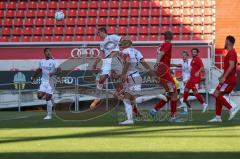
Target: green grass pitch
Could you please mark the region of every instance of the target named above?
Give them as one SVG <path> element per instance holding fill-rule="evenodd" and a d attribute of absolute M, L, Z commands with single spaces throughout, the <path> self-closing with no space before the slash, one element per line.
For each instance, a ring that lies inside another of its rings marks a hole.
<path fill-rule="evenodd" d="M 224 123 L 212 124 L 205 122 L 213 116 L 213 112 L 210 111 L 204 114 L 197 112 L 193 114 L 194 121 L 185 123 L 149 122 L 138 122 L 132 126 L 119 126 L 117 123 L 116 114 L 112 113 L 94 120 L 86 122 L 72 121 L 65 122 L 55 118 L 50 121 L 46 121 L 42 120 L 45 114 L 40 112 L 24 112 L 20 113 L 16 112 L 0 112 L 0 159 L 63 159 L 67 158 L 72 159 L 81 159 L 79 158 L 90 159 L 96 158 L 103 159 L 152 159 L 160 158 L 175 159 L 210 159 L 214 158 L 219 159 L 227 159 L 240 158 L 240 119 L 239 121 L 240 114 L 237 115 L 235 120 L 231 121 L 227 121 L 227 112 L 224 113 Z"/>

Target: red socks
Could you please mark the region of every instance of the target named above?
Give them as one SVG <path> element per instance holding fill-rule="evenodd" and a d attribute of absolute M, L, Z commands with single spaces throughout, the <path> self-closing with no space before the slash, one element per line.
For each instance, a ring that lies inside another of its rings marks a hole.
<path fill-rule="evenodd" d="M 176 116 L 177 106 L 177 101 L 173 100 L 175 101 L 171 100 L 170 102 L 171 108 L 171 117 L 175 117 Z"/>
<path fill-rule="evenodd" d="M 159 103 L 156 104 L 154 108 L 156 111 L 157 111 L 163 107 L 167 102 L 163 100 L 160 100 Z"/>
<path fill-rule="evenodd" d="M 195 93 L 195 96 L 199 101 L 202 105 L 204 102 L 203 96 L 201 94 L 197 93 L 196 95 Z"/>

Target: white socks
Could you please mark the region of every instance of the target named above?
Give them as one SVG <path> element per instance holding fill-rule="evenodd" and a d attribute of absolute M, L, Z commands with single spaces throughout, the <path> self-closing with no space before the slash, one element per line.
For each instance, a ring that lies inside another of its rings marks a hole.
<path fill-rule="evenodd" d="M 53 107 L 52 101 L 46 101 L 47 107 L 47 115 L 50 116 L 52 115 L 52 105 Z"/>
<path fill-rule="evenodd" d="M 133 120 L 133 116 L 132 118 L 133 114 L 132 116 L 133 112 L 131 103 L 129 99 L 123 99 L 123 102 L 125 107 L 125 111 L 127 115 L 128 120 Z"/>

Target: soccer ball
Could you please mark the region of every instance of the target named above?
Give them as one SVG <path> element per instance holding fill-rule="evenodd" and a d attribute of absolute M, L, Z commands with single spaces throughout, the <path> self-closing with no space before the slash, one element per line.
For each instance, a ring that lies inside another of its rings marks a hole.
<path fill-rule="evenodd" d="M 61 20 L 65 19 L 64 18 L 64 13 L 61 11 L 56 11 L 55 15 L 55 19 L 60 21 Z"/>

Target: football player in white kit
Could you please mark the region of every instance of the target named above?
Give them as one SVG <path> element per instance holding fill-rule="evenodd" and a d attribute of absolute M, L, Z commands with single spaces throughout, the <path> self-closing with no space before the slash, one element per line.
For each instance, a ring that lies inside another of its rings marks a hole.
<path fill-rule="evenodd" d="M 46 100 L 47 110 L 47 116 L 43 119 L 52 119 L 52 107 L 54 103 L 53 98 L 52 98 L 55 88 L 56 78 L 56 74 L 60 72 L 60 68 L 58 68 L 56 60 L 54 60 L 51 54 L 51 50 L 49 48 L 45 48 L 44 51 L 44 53 L 45 59 L 42 59 L 39 63 L 39 68 L 35 71 L 33 76 L 31 77 L 31 81 L 34 81 L 40 73 L 42 73 L 41 82 L 37 95 L 38 99 L 44 99 Z"/>
<path fill-rule="evenodd" d="M 135 97 L 139 95 L 140 95 L 141 91 L 142 77 L 140 76 L 139 69 L 139 64 L 141 64 L 146 70 L 148 73 L 150 70 L 150 75 L 155 76 L 151 68 L 144 59 L 142 53 L 134 48 L 132 46 L 132 41 L 130 40 L 125 40 L 122 43 L 124 44 L 120 46 L 123 47 L 122 54 L 124 67 L 123 68 L 122 73 L 120 77 L 122 78 L 124 93 L 123 102 L 125 107 L 125 111 L 127 115 L 127 120 L 119 123 L 121 125 L 133 124 L 134 123 L 133 118 L 133 107 L 132 103 L 138 104 L 151 99 L 155 98 L 159 98 L 159 95 L 145 96 Z M 161 98 L 163 98 L 167 100 L 165 96 L 161 95 Z"/>
<path fill-rule="evenodd" d="M 116 65 L 114 64 L 113 63 L 113 59 L 119 59 L 119 62 L 121 62 L 120 58 L 118 58 L 120 50 L 119 46 L 119 42 L 127 38 L 123 37 L 122 37 L 115 34 L 109 35 L 107 34 L 107 30 L 104 28 L 100 28 L 99 27 L 97 35 L 104 41 L 100 44 L 100 48 L 102 55 L 105 55 L 105 59 L 101 56 L 95 61 L 92 67 L 93 70 L 95 70 L 97 66 L 97 65 L 102 59 L 101 75 L 100 73 L 99 83 L 97 84 L 97 88 L 101 90 L 106 79 L 110 76 L 111 76 L 111 71 L 114 69 L 111 67 Z M 91 109 L 93 109 L 100 100 L 101 99 L 95 99 L 90 106 Z"/>

